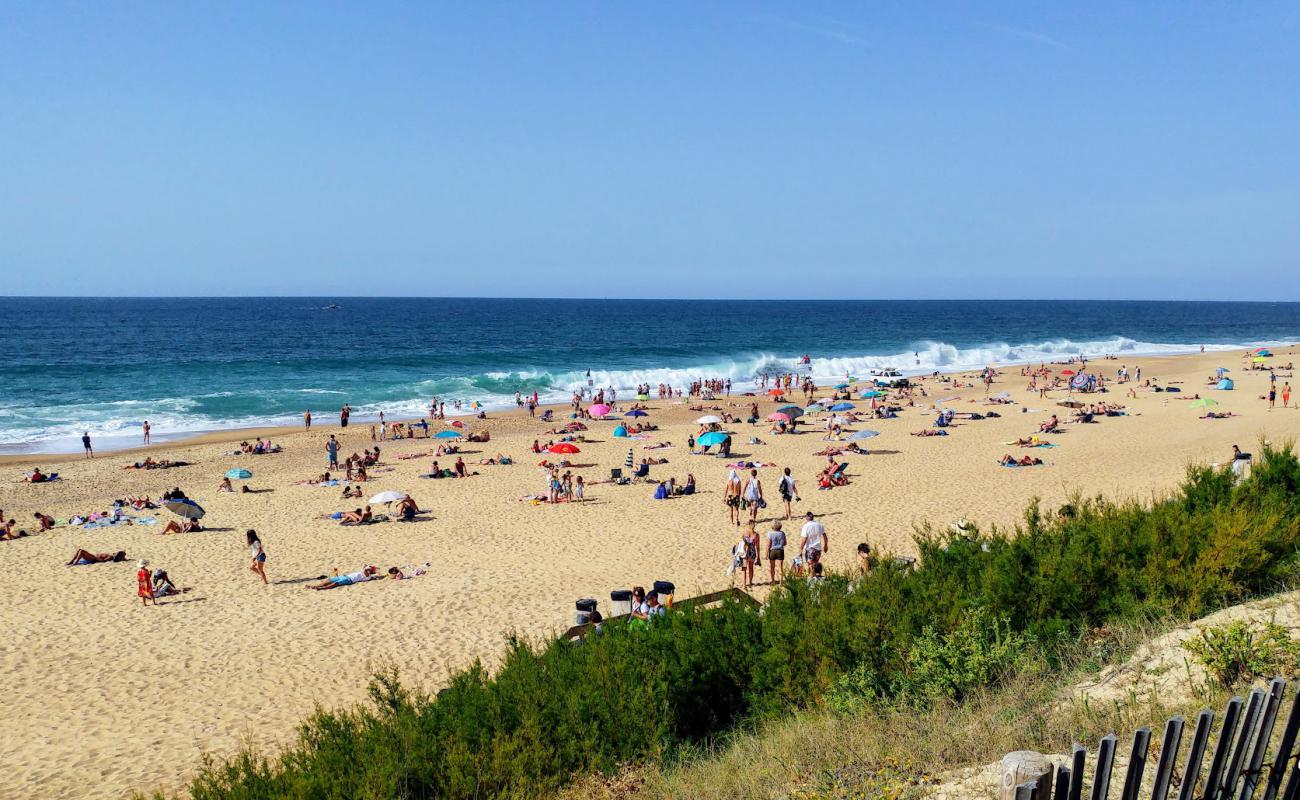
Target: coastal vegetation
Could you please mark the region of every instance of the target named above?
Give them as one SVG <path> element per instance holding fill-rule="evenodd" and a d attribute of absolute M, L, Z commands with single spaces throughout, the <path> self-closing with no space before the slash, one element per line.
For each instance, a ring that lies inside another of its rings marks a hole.
<path fill-rule="evenodd" d="M 208 763 L 188 789 L 195 800 L 250 798 L 534 797 L 560 792 L 578 776 L 616 773 L 630 765 L 663 763 L 732 740 L 742 731 L 780 729 L 794 714 L 826 720 L 889 714 L 906 731 L 940 715 L 959 719 L 1013 681 L 1056 669 L 1097 642 L 1096 631 L 1157 618 L 1189 619 L 1287 585 L 1296 577 L 1300 536 L 1300 464 L 1291 448 L 1262 446 L 1249 477 L 1238 481 L 1229 470 L 1192 466 L 1178 489 L 1147 503 L 1079 497 L 1053 512 L 1032 503 L 1014 530 L 918 530 L 916 567 L 885 559 L 866 575 L 833 575 L 819 582 L 790 579 L 759 609 L 739 603 L 667 614 L 646 628 L 613 624 L 580 642 L 511 640 L 501 666 L 492 674 L 478 663 L 455 675 L 435 697 L 412 689 L 393 671 L 374 677 L 367 706 L 316 713 L 302 725 L 297 743 L 276 757 L 247 751 L 230 760 Z"/>

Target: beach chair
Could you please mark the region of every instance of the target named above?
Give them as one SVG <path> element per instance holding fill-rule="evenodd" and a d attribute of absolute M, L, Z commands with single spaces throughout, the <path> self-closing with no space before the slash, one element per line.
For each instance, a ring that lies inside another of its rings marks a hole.
<path fill-rule="evenodd" d="M 840 464 L 830 477 L 831 485 L 840 486 L 847 485 L 848 481 L 845 473 L 847 469 L 848 464 L 845 462 Z"/>
<path fill-rule="evenodd" d="M 622 478 L 623 472 L 621 468 L 612 468 L 610 471 L 610 479 L 613 481 L 617 481 Z"/>
<path fill-rule="evenodd" d="M 632 476 L 633 479 L 644 479 L 649 477 L 650 466 L 647 462 L 639 465 L 636 471 Z"/>

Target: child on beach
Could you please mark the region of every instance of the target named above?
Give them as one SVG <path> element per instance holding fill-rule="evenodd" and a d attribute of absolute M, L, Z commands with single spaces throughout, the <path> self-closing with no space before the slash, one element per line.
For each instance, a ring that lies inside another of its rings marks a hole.
<path fill-rule="evenodd" d="M 266 554 L 258 536 L 254 529 L 249 529 L 246 534 L 247 542 L 252 560 L 250 570 L 259 576 L 264 584 L 268 583 L 264 568 L 266 558 Z"/>
<path fill-rule="evenodd" d="M 149 563 L 148 560 L 143 559 L 137 562 L 137 566 L 138 570 L 136 574 L 138 586 L 138 596 L 141 598 L 143 606 L 147 606 L 151 600 L 157 606 L 157 601 L 153 590 L 152 575 L 148 567 Z"/>

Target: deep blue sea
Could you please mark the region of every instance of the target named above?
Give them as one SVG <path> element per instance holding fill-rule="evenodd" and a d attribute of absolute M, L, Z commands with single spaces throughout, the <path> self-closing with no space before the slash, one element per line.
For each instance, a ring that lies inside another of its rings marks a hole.
<path fill-rule="evenodd" d="M 596 386 L 626 388 L 640 383 L 681 385 L 696 377 L 729 377 L 740 386 L 762 371 L 789 371 L 798 356 L 811 353 L 813 375 L 828 379 L 887 365 L 914 372 L 1061 359 L 1071 355 L 1158 354 L 1300 340 L 1300 303 L 1045 301 L 757 301 L 296 298 L 186 299 L 0 298 L 0 453 L 78 450 L 81 431 L 89 430 L 101 448 L 136 444 L 141 421 L 148 418 L 158 439 L 215 429 L 270 424 L 297 424 L 304 409 L 311 408 L 321 422 L 334 420 L 342 403 L 351 403 L 358 423 L 382 410 L 391 416 L 420 415 L 433 395 L 495 406 L 513 404 L 513 393 L 537 390 L 545 399 L 566 400 L 591 369 Z"/>

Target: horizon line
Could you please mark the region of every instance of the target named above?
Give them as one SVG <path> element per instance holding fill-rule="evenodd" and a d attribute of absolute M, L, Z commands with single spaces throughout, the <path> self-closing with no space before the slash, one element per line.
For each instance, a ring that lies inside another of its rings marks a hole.
<path fill-rule="evenodd" d="M 812 303 L 875 302 L 1062 302 L 1109 303 L 1234 303 L 1293 305 L 1300 304 L 1300 300 L 1256 299 L 1128 298 L 1024 297 L 876 297 L 846 298 L 739 298 L 727 297 L 709 298 L 677 297 L 613 297 L 448 295 L 383 295 L 379 294 L 343 295 L 291 294 L 274 295 L 250 294 L 208 295 L 140 294 L 126 295 L 82 294 L 49 295 L 39 294 L 0 295 L 0 300 L 231 300 L 239 299 L 260 300 L 536 300 L 580 302 L 617 302 L 762 303 L 807 302 Z"/>

